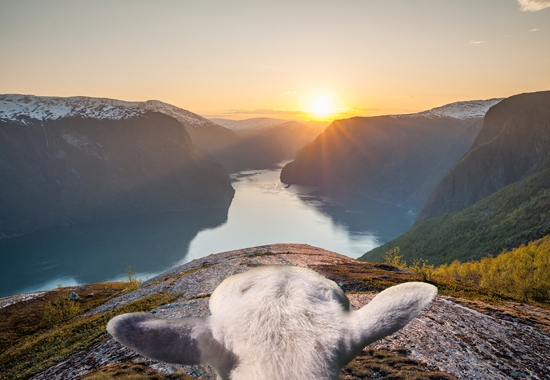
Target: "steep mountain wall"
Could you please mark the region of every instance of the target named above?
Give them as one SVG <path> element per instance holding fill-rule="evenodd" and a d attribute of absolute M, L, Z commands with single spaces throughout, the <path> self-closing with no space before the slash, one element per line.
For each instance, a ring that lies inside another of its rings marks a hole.
<path fill-rule="evenodd" d="M 479 130 L 480 125 L 476 118 L 459 119 L 448 117 L 408 116 L 404 115 L 399 117 L 388 116 L 363 118 L 358 117 L 334 122 L 315 140 L 299 151 L 294 161 L 285 166 L 281 174 L 281 179 L 284 183 L 320 186 L 325 189 L 350 192 L 364 195 L 377 200 L 405 206 L 415 210 L 419 210 L 433 188 L 443 176 L 468 150 Z"/>
<path fill-rule="evenodd" d="M 513 96 L 490 108 L 485 117 L 483 126 L 467 155 L 446 175 L 432 192 L 417 219 L 417 223 L 452 212 L 462 210 L 508 185 L 535 173 L 550 156 L 550 90 Z"/>
<path fill-rule="evenodd" d="M 234 193 L 229 178 L 220 164 L 202 154 L 192 143 L 189 134 L 177 120 L 161 113 L 144 110 L 129 109 L 126 104 L 112 106 L 100 101 L 93 106 L 82 106 L 80 113 L 73 104 L 68 106 L 70 113 L 56 112 L 63 108 L 59 104 L 42 108 L 46 116 L 30 112 L 2 112 L 0 118 L 0 236 L 10 236 L 52 226 L 65 225 L 91 220 L 167 212 L 192 208 L 217 207 L 228 208 Z M 48 102 L 38 102 L 44 107 Z M 100 113 L 92 114 L 94 108 Z"/>

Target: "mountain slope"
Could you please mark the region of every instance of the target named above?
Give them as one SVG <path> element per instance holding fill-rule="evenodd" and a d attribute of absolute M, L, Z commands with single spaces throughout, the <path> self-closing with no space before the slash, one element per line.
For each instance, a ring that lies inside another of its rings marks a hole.
<path fill-rule="evenodd" d="M 207 366 L 182 366 L 147 360 L 109 337 L 104 326 L 114 315 L 132 311 L 149 311 L 158 316 L 167 318 L 202 317 L 209 315 L 208 306 L 210 294 L 228 276 L 262 265 L 296 265 L 310 268 L 339 284 L 346 293 L 354 310 L 368 303 L 380 291 L 394 284 L 420 279 L 418 274 L 388 266 L 365 263 L 323 249 L 301 244 L 275 244 L 210 255 L 175 268 L 145 282 L 137 290 L 123 292 L 110 298 L 78 317 L 56 325 L 52 331 L 40 331 L 27 339 L 9 336 L 16 343 L 4 353 L 0 353 L 0 369 L 8 378 L 56 379 L 77 379 L 106 366 L 126 365 L 145 366 L 159 372 L 182 372 L 203 380 L 216 379 L 214 371 Z M 550 355 L 550 312 L 546 309 L 522 303 L 509 302 L 489 303 L 470 297 L 472 293 L 464 292 L 466 298 L 450 297 L 442 285 L 439 294 L 429 307 L 402 330 L 369 346 L 342 371 L 341 378 L 353 380 L 369 378 L 446 379 L 500 379 L 519 378 L 546 379 L 550 374 L 550 369 L 545 358 Z M 25 296 L 27 301 L 12 304 L 14 299 L 0 300 L 0 313 L 3 317 L 28 303 L 27 310 L 38 304 L 43 297 L 53 298 L 51 294 L 38 293 Z M 465 285 L 457 284 L 457 289 L 465 289 Z M 61 339 L 65 333 L 71 339 Z M 81 303 L 91 303 L 86 299 Z"/>
<path fill-rule="evenodd" d="M 162 113 L 149 111 L 138 103 L 81 97 L 66 98 L 38 97 L 18 95 L 1 95 L 0 100 L 0 171 L 2 178 L 0 185 L 0 236 L 9 236 L 31 232 L 37 229 L 92 220 L 206 207 L 228 207 L 234 194 L 229 178 L 220 164 L 207 157 L 193 145 L 185 128 L 175 119 Z"/>
<path fill-rule="evenodd" d="M 467 155 L 445 176 L 433 191 L 418 217 L 416 223 L 451 212 L 460 210 L 488 196 L 496 191 L 537 171 L 542 163 L 550 157 L 550 91 L 511 96 L 488 110 L 483 126 Z"/>
<path fill-rule="evenodd" d="M 429 194 L 439 181 L 467 151 L 474 140 L 481 126 L 478 115 L 500 100 L 498 98 L 485 101 L 464 102 L 450 105 L 418 114 L 371 117 L 366 118 L 358 117 L 333 122 L 318 138 L 299 152 L 294 161 L 285 166 L 281 174 L 281 181 L 292 184 L 313 185 L 332 190 L 354 192 L 382 201 L 405 206 L 418 211 L 426 200 Z"/>
<path fill-rule="evenodd" d="M 360 259 L 364 261 L 382 261 L 384 253 L 396 246 L 400 248 L 404 260 L 411 264 L 413 260 L 419 258 L 428 259 L 430 263 L 438 265 L 456 260 L 464 261 L 482 258 L 490 254 L 497 255 L 503 251 L 517 247 L 550 234 L 550 165 L 546 164 L 545 168 L 525 179 L 512 184 L 461 211 L 448 214 L 422 222 L 395 239 L 364 254 Z"/>

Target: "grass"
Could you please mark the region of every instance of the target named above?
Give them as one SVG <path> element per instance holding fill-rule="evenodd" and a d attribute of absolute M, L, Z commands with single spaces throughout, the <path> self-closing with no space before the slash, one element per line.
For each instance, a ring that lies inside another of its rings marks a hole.
<path fill-rule="evenodd" d="M 27 378 L 38 372 L 47 368 L 58 361 L 103 339 L 108 336 L 105 327 L 108 321 L 116 315 L 131 312 L 148 311 L 156 307 L 172 302 L 182 295 L 174 294 L 158 293 L 126 304 L 113 310 L 98 314 L 85 317 L 77 316 L 49 329 L 40 330 L 29 336 L 21 337 L 14 346 L 5 350 L 0 356 L 0 379 L 6 379 L 14 380 Z"/>
<path fill-rule="evenodd" d="M 138 363 L 120 363 L 108 365 L 97 370 L 83 377 L 81 380 L 108 380 L 112 379 L 127 380 L 193 380 L 194 378 L 182 373 L 162 374 L 153 370 L 143 363 L 136 362 Z"/>
<path fill-rule="evenodd" d="M 21 340 L 36 334 L 50 329 L 56 326 L 57 322 L 45 320 L 44 315 L 49 305 L 59 302 L 59 290 L 47 292 L 42 296 L 23 302 L 16 303 L 0 310 L 0 352 L 4 352 L 10 348 L 19 345 Z M 78 302 L 81 314 L 102 304 L 113 296 L 118 295 L 127 287 L 127 283 L 119 282 L 103 283 L 87 285 L 75 287 L 64 288 L 64 293 L 75 292 L 82 298 Z"/>
<path fill-rule="evenodd" d="M 426 365 L 422 363 L 407 357 L 407 349 L 403 348 L 391 351 L 387 350 L 379 350 L 367 348 L 342 370 L 340 380 L 372 379 L 399 380 L 447 380 L 458 379 L 454 376 L 443 372 L 429 370 Z"/>

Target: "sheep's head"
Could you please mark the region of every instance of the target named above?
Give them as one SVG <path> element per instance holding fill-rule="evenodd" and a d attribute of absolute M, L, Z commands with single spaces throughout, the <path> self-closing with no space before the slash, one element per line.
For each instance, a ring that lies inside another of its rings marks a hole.
<path fill-rule="evenodd" d="M 365 346 L 402 328 L 428 305 L 437 293 L 437 289 L 429 284 L 414 282 L 398 285 L 385 290 L 360 310 L 350 311 L 348 298 L 335 283 L 308 269 L 290 266 L 263 266 L 228 278 L 219 285 L 210 298 L 211 316 L 203 318 L 163 319 L 147 313 L 134 313 L 118 316 L 109 322 L 107 329 L 116 340 L 150 358 L 178 364 L 208 364 L 215 368 L 221 379 L 244 380 L 282 379 L 286 380 L 323 379 L 338 379 L 340 370 L 356 356 Z"/>

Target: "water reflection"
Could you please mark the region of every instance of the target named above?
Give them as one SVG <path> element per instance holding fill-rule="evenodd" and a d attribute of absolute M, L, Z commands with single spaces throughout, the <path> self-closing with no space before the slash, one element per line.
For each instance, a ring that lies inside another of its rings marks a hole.
<path fill-rule="evenodd" d="M 65 286 L 125 278 L 125 268 L 131 266 L 142 278 L 164 271 L 185 257 L 190 243 L 199 231 L 221 225 L 227 220 L 227 209 L 215 209 L 213 210 L 199 210 L 154 216 L 146 216 L 90 223 L 73 226 L 48 229 L 24 236 L 0 241 L 0 255 L 2 262 L 2 269 L 0 279 L 0 296 L 37 290 L 54 288 L 58 283 Z"/>
<path fill-rule="evenodd" d="M 415 219 L 401 208 L 352 195 L 323 194 L 313 187 L 292 186 L 288 187 L 279 181 L 280 169 L 279 169 L 242 172 L 233 175 L 234 185 L 236 193 L 229 211 L 228 222 L 222 226 L 215 229 L 200 232 L 191 244 L 187 259 L 194 259 L 212 253 L 266 244 L 283 243 L 304 243 L 334 251 L 353 257 L 357 257 L 406 231 Z"/>
<path fill-rule="evenodd" d="M 357 257 L 406 231 L 414 220 L 404 209 L 352 195 L 323 194 L 314 188 L 295 186 L 287 187 L 279 181 L 280 169 L 239 172 L 231 176 L 236 193 L 229 210 L 199 210 L 183 213 L 114 220 L 46 230 L 18 238 L 0 241 L 0 256 L 2 263 L 0 274 L 0 296 L 29 291 L 54 288 L 56 284 L 72 285 L 125 278 L 124 270 L 130 265 L 142 279 L 155 275 L 174 266 L 209 254 L 259 245 L 281 243 L 306 243 L 353 257 Z"/>

